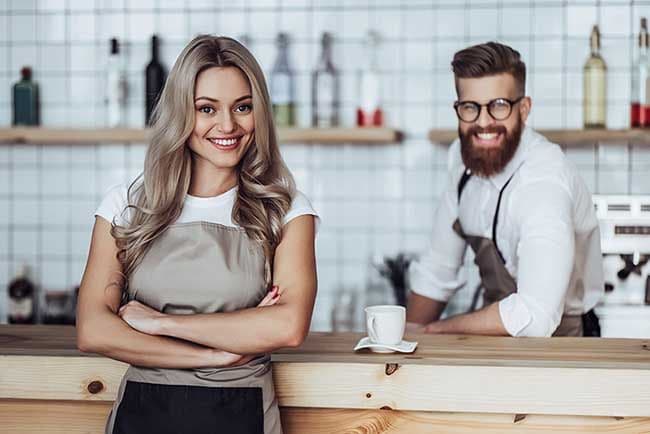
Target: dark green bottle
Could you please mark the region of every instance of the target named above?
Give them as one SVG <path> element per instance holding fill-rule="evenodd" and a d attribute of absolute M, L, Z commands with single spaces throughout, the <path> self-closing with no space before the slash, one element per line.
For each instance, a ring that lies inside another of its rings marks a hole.
<path fill-rule="evenodd" d="M 39 92 L 38 85 L 32 79 L 32 71 L 30 67 L 23 67 L 21 70 L 21 80 L 13 85 L 13 125 L 40 125 L 40 115 Z"/>

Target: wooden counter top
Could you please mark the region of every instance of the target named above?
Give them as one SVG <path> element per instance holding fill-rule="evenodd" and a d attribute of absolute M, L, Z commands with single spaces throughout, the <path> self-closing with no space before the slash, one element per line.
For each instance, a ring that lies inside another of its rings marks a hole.
<path fill-rule="evenodd" d="M 470 432 L 469 426 L 479 427 L 479 432 L 524 432 L 519 421 L 526 415 L 537 415 L 529 427 L 531 433 L 543 426 L 556 432 L 596 432 L 605 426 L 623 433 L 647 432 L 650 428 L 650 340 L 577 338 L 505 338 L 468 336 L 420 335 L 407 337 L 420 343 L 414 354 L 376 354 L 365 351 L 355 353 L 351 350 L 362 335 L 353 333 L 312 333 L 300 348 L 277 351 L 272 357 L 276 391 L 283 415 L 288 420 L 286 433 L 302 433 L 316 421 L 328 421 L 330 428 L 309 429 L 309 433 L 358 432 L 410 432 Z M 0 326 L 0 426 L 3 420 L 2 403 L 70 402 L 84 409 L 94 409 L 97 420 L 105 413 L 87 405 L 104 403 L 103 412 L 108 410 L 127 365 L 104 357 L 82 354 L 76 350 L 74 328 L 63 326 Z M 385 429 L 375 431 L 346 431 L 373 420 Z M 466 428 L 455 431 L 430 431 L 432 426 L 447 426 L 456 422 Z M 489 421 L 494 424 L 494 431 L 481 431 Z M 404 430 L 390 428 L 399 420 Z M 581 418 L 580 431 L 574 417 Z M 498 419 L 499 415 L 509 415 L 510 419 Z M 560 425 L 574 428 L 559 429 Z"/>
<path fill-rule="evenodd" d="M 318 332 L 310 334 L 300 348 L 279 350 L 272 355 L 273 362 L 301 363 L 395 363 L 407 365 L 452 365 L 485 366 L 585 368 L 650 370 L 650 339 L 520 338 L 448 335 L 412 335 L 405 338 L 420 342 L 413 354 L 375 354 L 365 350 L 355 353 L 351 350 L 364 334 L 356 333 L 327 333 Z M 0 356 L 61 356 L 94 357 L 99 356 L 79 352 L 76 348 L 74 327 L 68 326 L 0 325 Z"/>

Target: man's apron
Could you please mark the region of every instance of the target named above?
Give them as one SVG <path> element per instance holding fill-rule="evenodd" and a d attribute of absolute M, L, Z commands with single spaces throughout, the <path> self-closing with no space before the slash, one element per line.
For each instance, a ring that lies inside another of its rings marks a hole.
<path fill-rule="evenodd" d="M 478 267 L 481 280 L 479 291 L 482 287 L 484 306 L 497 302 L 512 294 L 517 292 L 517 284 L 505 266 L 505 260 L 497 245 L 496 236 L 499 211 L 503 193 L 512 179 L 514 173 L 500 190 L 492 225 L 492 238 L 469 235 L 465 234 L 458 218 L 453 224 L 454 231 L 469 244 L 475 255 L 475 263 Z M 583 315 L 570 315 L 564 314 L 558 327 L 552 336 L 584 336 L 583 320 L 593 319 L 595 313 L 591 312 Z M 472 175 L 467 169 L 463 174 L 458 185 L 458 203 L 460 199 L 465 186 Z"/>

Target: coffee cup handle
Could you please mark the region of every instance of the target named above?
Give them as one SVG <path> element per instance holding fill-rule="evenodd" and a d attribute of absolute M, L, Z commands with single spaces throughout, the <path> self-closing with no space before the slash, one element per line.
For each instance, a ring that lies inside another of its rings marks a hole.
<path fill-rule="evenodd" d="M 375 330 L 375 316 L 370 316 L 368 319 L 367 323 L 368 333 L 369 336 L 371 341 L 376 342 L 377 342 L 377 334 Z"/>

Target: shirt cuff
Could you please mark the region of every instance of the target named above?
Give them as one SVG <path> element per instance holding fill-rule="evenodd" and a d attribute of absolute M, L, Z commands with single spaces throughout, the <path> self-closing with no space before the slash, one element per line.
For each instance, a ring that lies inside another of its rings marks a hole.
<path fill-rule="evenodd" d="M 499 313 L 503 324 L 507 332 L 512 336 L 517 336 L 525 327 L 529 325 L 532 320 L 532 316 L 528 308 L 521 298 L 516 295 L 518 294 L 512 294 L 499 302 Z"/>

